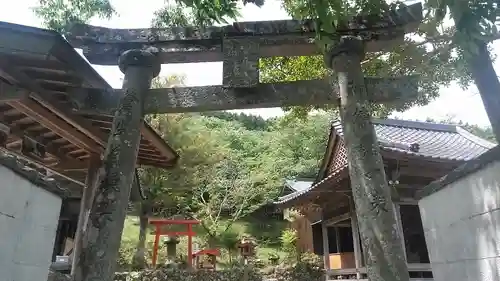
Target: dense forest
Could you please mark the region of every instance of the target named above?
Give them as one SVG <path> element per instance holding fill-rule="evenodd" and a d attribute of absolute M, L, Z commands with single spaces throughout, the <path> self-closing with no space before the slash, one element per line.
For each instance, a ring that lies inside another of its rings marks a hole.
<path fill-rule="evenodd" d="M 280 118 L 265 120 L 260 117 L 219 112 L 206 114 L 187 114 L 150 116 L 149 121 L 163 136 L 170 145 L 178 151 L 180 158 L 177 166 L 172 170 L 146 169 L 140 171 L 142 184 L 147 191 L 147 195 L 152 198 L 151 205 L 156 214 L 166 216 L 179 214 L 203 218 L 205 228 L 209 229 L 219 226 L 217 221 L 222 215 L 231 214 L 233 221 L 244 216 L 264 204 L 275 199 L 280 193 L 284 180 L 299 177 L 315 177 L 319 162 L 323 156 L 332 117 L 327 114 L 317 114 L 305 119 L 295 119 L 291 121 L 286 118 Z"/>

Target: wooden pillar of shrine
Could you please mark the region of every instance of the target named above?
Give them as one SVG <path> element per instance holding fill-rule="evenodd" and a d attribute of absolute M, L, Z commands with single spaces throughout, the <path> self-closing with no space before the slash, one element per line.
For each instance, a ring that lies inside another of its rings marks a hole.
<path fill-rule="evenodd" d="M 79 262 L 80 257 L 82 250 L 82 241 L 85 236 L 86 229 L 86 225 L 89 217 L 96 189 L 98 185 L 98 177 L 99 169 L 101 162 L 100 155 L 92 154 L 89 160 L 85 185 L 82 196 L 81 200 L 76 232 L 74 241 L 73 250 L 73 255 L 71 271 L 71 275 L 75 276 Z"/>
<path fill-rule="evenodd" d="M 328 227 L 326 221 L 323 219 L 321 223 L 322 234 L 323 246 L 323 256 L 324 268 L 325 270 L 329 270 L 330 268 L 330 257 L 329 244 Z M 335 239 L 338 240 L 338 239 L 339 238 Z"/>
<path fill-rule="evenodd" d="M 354 202 L 353 202 L 350 197 L 349 207 L 350 205 L 350 213 L 351 225 L 353 240 L 353 245 L 355 261 L 356 273 L 356 277 L 358 280 L 362 278 L 361 277 L 360 269 L 362 266 L 362 255 L 360 241 L 360 234 L 358 222 L 354 206 Z"/>

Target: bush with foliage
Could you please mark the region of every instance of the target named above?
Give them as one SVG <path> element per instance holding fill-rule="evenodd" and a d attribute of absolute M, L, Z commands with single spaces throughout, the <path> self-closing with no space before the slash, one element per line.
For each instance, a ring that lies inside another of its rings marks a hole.
<path fill-rule="evenodd" d="M 300 257 L 300 262 L 305 264 L 309 264 L 316 267 L 321 268 L 324 266 L 323 261 L 321 257 L 315 254 L 310 252 L 305 252 L 307 253 L 303 253 Z"/>
<path fill-rule="evenodd" d="M 306 253 L 301 255 L 300 259 L 296 262 L 292 264 L 286 262 L 278 266 L 269 267 L 264 270 L 264 273 L 267 278 L 277 279 L 279 281 L 325 281 L 325 274 L 322 262 L 320 257 L 312 253 Z"/>
<path fill-rule="evenodd" d="M 325 273 L 323 268 L 317 266 L 317 265 L 306 262 L 299 261 L 298 263 L 291 267 L 284 267 L 276 269 L 276 279 L 279 281 L 325 281 Z"/>
<path fill-rule="evenodd" d="M 268 254 L 268 261 L 269 261 L 271 265 L 277 265 L 280 259 L 279 253 L 278 255 L 276 252 L 271 252 L 269 253 Z"/>
<path fill-rule="evenodd" d="M 282 245 L 282 249 L 287 253 L 287 258 L 291 259 L 296 260 L 299 258 L 297 249 L 297 245 L 298 235 L 296 230 L 291 228 L 286 228 L 282 233 L 281 237 L 280 237 Z"/>
<path fill-rule="evenodd" d="M 114 281 L 182 281 L 227 281 L 242 280 L 244 273 L 243 267 L 234 267 L 229 270 L 219 271 L 206 271 L 202 270 L 194 271 L 179 270 L 175 269 L 163 270 L 151 270 L 139 272 L 116 274 Z M 259 272 L 254 269 L 250 268 L 248 270 L 248 281 L 262 281 L 263 277 Z"/>

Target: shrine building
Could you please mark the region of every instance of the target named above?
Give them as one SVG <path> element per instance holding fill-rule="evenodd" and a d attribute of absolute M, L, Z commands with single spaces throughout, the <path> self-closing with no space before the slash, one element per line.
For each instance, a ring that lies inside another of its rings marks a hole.
<path fill-rule="evenodd" d="M 483 154 L 496 145 L 471 134 L 458 126 L 451 125 L 388 119 L 384 120 L 374 119 L 373 123 L 377 136 L 392 197 L 402 243 L 412 278 L 432 278 L 432 272 L 418 204 L 417 193 L 433 181 L 442 177 L 462 164 Z M 349 179 L 348 165 L 341 124 L 337 120 L 332 126 L 327 147 L 318 176 L 310 187 L 282 196 L 276 204 L 282 209 L 296 209 L 301 213 L 292 224 L 298 231 L 298 249 L 303 252 L 313 252 L 324 257 L 325 266 L 331 279 L 343 278 L 352 279 L 366 279 L 366 273 L 362 248 Z"/>

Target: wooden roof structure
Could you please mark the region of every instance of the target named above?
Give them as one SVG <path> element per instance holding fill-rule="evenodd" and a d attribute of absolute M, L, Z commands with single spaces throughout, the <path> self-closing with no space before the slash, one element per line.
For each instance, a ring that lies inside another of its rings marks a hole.
<path fill-rule="evenodd" d="M 63 179 L 81 186 L 85 181 L 89 158 L 93 155 L 101 156 L 105 149 L 113 119 L 112 114 L 88 114 L 77 110 L 71 98 L 71 92 L 83 88 L 113 90 L 110 86 L 74 48 L 57 32 L 36 28 L 0 22 L 0 145 L 1 149 L 30 161 Z M 172 167 L 179 156 L 147 123 L 143 123 L 141 130 L 141 138 L 137 164 L 166 168 Z"/>
<path fill-rule="evenodd" d="M 380 147 L 387 173 L 396 168 L 399 176 L 408 176 L 420 178 L 421 182 L 402 183 L 410 187 L 403 190 L 406 196 L 415 197 L 420 190 L 417 186 L 422 188 L 429 183 L 445 175 L 457 167 L 480 156 L 496 146 L 495 144 L 471 134 L 458 126 L 432 123 L 389 119 L 374 119 L 373 123 Z M 320 170 L 315 182 L 311 187 L 283 196 L 276 203 L 282 207 L 297 206 L 309 202 L 325 204 L 325 200 L 336 201 L 347 198 L 340 193 L 350 192 L 347 152 L 343 139 L 342 126 L 337 119 L 332 125 L 328 143 Z M 393 175 L 388 175 L 389 180 Z"/>

